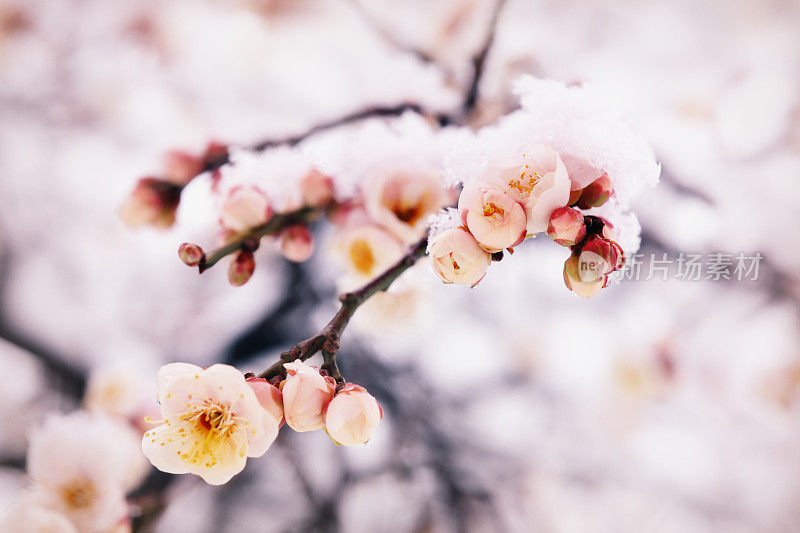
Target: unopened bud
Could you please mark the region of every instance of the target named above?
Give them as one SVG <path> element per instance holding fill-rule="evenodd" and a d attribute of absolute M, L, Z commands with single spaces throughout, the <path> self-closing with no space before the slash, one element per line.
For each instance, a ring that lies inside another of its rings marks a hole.
<path fill-rule="evenodd" d="M 256 186 L 238 186 L 231 189 L 228 193 L 222 208 L 221 221 L 224 228 L 240 233 L 266 223 L 272 216 L 272 209 L 265 193 Z"/>
<path fill-rule="evenodd" d="M 331 203 L 334 197 L 334 187 L 332 179 L 316 170 L 317 169 L 313 169 L 302 178 L 299 185 L 303 203 L 308 206 L 315 207 L 320 207 L 325 206 Z"/>
<path fill-rule="evenodd" d="M 383 413 L 377 401 L 365 388 L 348 382 L 336 395 L 325 408 L 325 424 L 327 433 L 336 444 L 348 446 L 367 443 L 382 419 Z"/>
<path fill-rule="evenodd" d="M 286 259 L 295 262 L 303 262 L 309 259 L 313 253 L 314 247 L 313 235 L 307 227 L 303 225 L 294 225 L 288 227 L 281 232 L 278 245 L 279 251 Z"/>
<path fill-rule="evenodd" d="M 180 245 L 178 252 L 180 258 L 187 266 L 197 266 L 204 259 L 205 255 L 201 247 L 192 243 L 184 243 Z"/>
<path fill-rule="evenodd" d="M 248 250 L 240 250 L 234 257 L 230 265 L 228 273 L 229 282 L 234 286 L 242 286 L 251 278 L 255 268 L 255 263 L 253 253 Z"/>
<path fill-rule="evenodd" d="M 579 257 L 573 254 L 566 261 L 564 267 L 563 276 L 566 287 L 580 297 L 588 298 L 596 294 L 599 290 L 606 285 L 606 276 L 599 277 L 591 281 L 585 281 L 582 279 L 581 264 Z"/>
<path fill-rule="evenodd" d="M 571 247 L 582 240 L 586 235 L 586 227 L 584 223 L 584 218 L 581 212 L 575 209 L 568 207 L 561 207 L 552 212 L 548 226 L 547 234 L 557 243 L 563 246 Z"/>
<path fill-rule="evenodd" d="M 163 229 L 168 228 L 174 223 L 176 210 L 180 200 L 181 188 L 169 182 L 155 178 L 147 177 L 139 180 L 134 188 L 125 199 L 120 207 L 119 214 L 125 224 L 135 227 L 145 225 L 150 225 L 154 227 Z"/>
<path fill-rule="evenodd" d="M 217 167 L 227 162 L 229 154 L 227 145 L 212 140 L 207 146 L 203 154 L 202 158 L 205 164 L 210 167 Z"/>
<path fill-rule="evenodd" d="M 580 209 L 586 209 L 603 205 L 610 197 L 613 193 L 613 186 L 606 173 L 585 187 L 576 204 Z"/>
<path fill-rule="evenodd" d="M 584 281 L 592 281 L 597 278 L 607 275 L 616 270 L 622 265 L 623 257 L 621 248 L 618 244 L 599 235 L 591 235 L 581 249 L 579 257 L 581 265 L 581 279 Z"/>
<path fill-rule="evenodd" d="M 283 397 L 284 414 L 287 424 L 296 431 L 301 432 L 317 430 L 325 426 L 324 414 L 325 408 L 335 395 L 335 382 L 333 378 L 321 375 L 317 368 L 296 360 L 295 362 L 283 364 L 287 371 L 287 379 L 281 383 L 281 390 Z"/>
<path fill-rule="evenodd" d="M 571 190 L 569 198 L 567 205 L 570 206 L 575 206 L 577 203 L 583 191 L 583 189 L 579 189 L 575 190 Z"/>
<path fill-rule="evenodd" d="M 166 180 L 174 184 L 182 186 L 190 182 L 192 179 L 203 171 L 203 162 L 201 158 L 183 151 L 168 151 L 164 158 L 164 170 Z"/>

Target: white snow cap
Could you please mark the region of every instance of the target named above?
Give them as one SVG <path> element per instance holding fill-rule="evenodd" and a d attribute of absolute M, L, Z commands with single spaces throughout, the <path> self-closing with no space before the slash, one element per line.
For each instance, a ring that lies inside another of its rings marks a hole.
<path fill-rule="evenodd" d="M 440 175 L 444 187 L 445 159 L 453 143 L 462 138 L 472 135 L 467 129 L 451 127 L 438 129 L 420 114 L 408 112 L 395 119 L 371 119 L 352 127 L 343 128 L 316 136 L 304 145 L 304 151 L 319 171 L 334 178 L 337 195 L 341 199 L 352 196 L 361 185 L 388 173 L 419 171 Z"/>

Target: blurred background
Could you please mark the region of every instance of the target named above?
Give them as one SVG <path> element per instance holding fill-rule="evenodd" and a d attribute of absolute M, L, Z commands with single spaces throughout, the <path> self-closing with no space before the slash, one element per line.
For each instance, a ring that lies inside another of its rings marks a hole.
<path fill-rule="evenodd" d="M 385 420 L 367 448 L 333 447 L 324 433 L 282 432 L 275 446 L 227 485 L 211 488 L 195 477 L 152 474 L 133 497 L 136 530 L 166 532 L 290 531 L 396 532 L 800 532 L 800 245 L 795 235 L 800 188 L 800 2 L 775 0 L 641 1 L 352 0 L 308 1 L 3 0 L 0 4 L 0 400 L 0 512 L 25 487 L 26 434 L 50 411 L 70 412 L 82 403 L 88 381 L 117 372 L 151 387 L 155 370 L 166 361 L 228 362 L 246 370 L 264 368 L 281 351 L 316 331 L 335 310 L 334 269 L 323 252 L 307 264 L 291 265 L 267 250 L 252 281 L 242 289 L 229 287 L 222 268 L 198 277 L 175 257 L 186 231 L 129 230 L 117 218 L 117 208 L 138 177 L 158 170 L 165 149 L 201 150 L 209 140 L 246 144 L 300 134 L 312 127 L 371 107 L 410 104 L 437 114 L 470 109 L 470 125 L 488 124 L 517 105 L 509 83 L 522 72 L 577 83 L 592 82 L 651 142 L 662 165 L 662 183 L 633 205 L 643 225 L 643 254 L 762 254 L 757 280 L 687 280 L 642 274 L 587 301 L 572 296 L 560 280 L 564 249 L 536 240 L 497 266 L 476 291 L 440 285 L 424 264 L 397 288 L 403 304 L 365 306 L 343 340 L 340 364 L 344 376 L 367 387 L 385 407 Z"/>

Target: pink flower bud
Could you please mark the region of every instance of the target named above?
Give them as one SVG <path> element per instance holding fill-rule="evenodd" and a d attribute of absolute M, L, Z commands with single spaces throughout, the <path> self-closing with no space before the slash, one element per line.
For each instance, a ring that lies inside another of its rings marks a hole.
<path fill-rule="evenodd" d="M 444 231 L 433 237 L 429 244 L 429 252 L 434 272 L 446 283 L 453 283 L 472 286 L 476 285 L 484 276 L 491 261 L 491 255 L 482 248 L 475 239 L 466 229 L 460 227 Z"/>
<path fill-rule="evenodd" d="M 305 225 L 294 225 L 288 227 L 281 232 L 278 245 L 280 253 L 287 259 L 294 262 L 303 262 L 309 259 L 313 253 L 314 247 L 313 235 Z"/>
<path fill-rule="evenodd" d="M 582 281 L 588 282 L 607 275 L 616 270 L 622 265 L 622 257 L 621 249 L 618 244 L 599 235 L 591 235 L 580 250 L 579 259 L 579 272 Z"/>
<path fill-rule="evenodd" d="M 369 394 L 365 388 L 348 382 L 328 404 L 325 411 L 325 424 L 327 433 L 337 445 L 351 446 L 358 444 L 367 444 L 382 418 L 383 413 L 381 408 L 373 396 Z"/>
<path fill-rule="evenodd" d="M 174 184 L 181 186 L 185 185 L 204 170 L 204 164 L 201 158 L 183 151 L 170 151 L 165 154 L 164 161 L 164 170 L 166 180 Z"/>
<path fill-rule="evenodd" d="M 458 208 L 465 224 L 478 243 L 491 252 L 497 251 L 515 246 L 525 239 L 527 220 L 523 207 L 508 195 L 499 187 L 487 182 L 475 181 L 467 184 L 462 191 L 459 199 Z"/>
<path fill-rule="evenodd" d="M 283 364 L 287 371 L 287 379 L 280 383 L 283 396 L 284 414 L 287 424 L 296 431 L 301 432 L 317 430 L 324 427 L 324 410 L 335 394 L 335 380 L 319 373 L 317 368 L 296 360 L 295 362 Z"/>
<path fill-rule="evenodd" d="M 204 164 L 210 166 L 218 166 L 228 161 L 228 146 L 222 143 L 211 141 L 207 145 L 202 157 Z"/>
<path fill-rule="evenodd" d="M 229 266 L 228 276 L 230 284 L 234 286 L 242 286 L 251 278 L 255 268 L 255 263 L 253 253 L 248 250 L 242 250 L 237 252 Z"/>
<path fill-rule="evenodd" d="M 181 188 L 169 182 L 151 177 L 139 179 L 135 187 L 122 203 L 119 213 L 121 218 L 125 224 L 135 227 L 145 225 L 150 225 L 157 228 L 164 229 L 169 227 L 174 223 L 176 210 L 180 200 Z"/>
<path fill-rule="evenodd" d="M 261 378 L 254 377 L 245 379 L 255 393 L 258 400 L 262 407 L 270 413 L 275 419 L 279 421 L 279 427 L 282 427 L 284 420 L 284 412 L 282 392 L 275 386 L 271 384 L 266 380 Z"/>
<path fill-rule="evenodd" d="M 605 203 L 613 193 L 613 186 L 607 175 L 603 174 L 602 176 L 584 188 L 579 198 L 576 203 L 576 206 L 582 209 L 586 209 L 599 206 Z"/>
<path fill-rule="evenodd" d="M 586 234 L 586 227 L 584 223 L 584 217 L 580 211 L 567 207 L 561 207 L 552 212 L 547 231 L 547 234 L 557 243 L 561 245 L 570 247 L 583 240 Z"/>
<path fill-rule="evenodd" d="M 179 248 L 179 257 L 187 266 L 197 266 L 205 257 L 204 252 L 200 246 L 192 243 L 182 243 Z"/>
<path fill-rule="evenodd" d="M 586 281 L 582 280 L 581 271 L 581 264 L 578 257 L 573 254 L 565 262 L 563 274 L 564 280 L 566 287 L 580 297 L 588 298 L 596 294 L 599 290 L 605 286 L 606 280 L 605 276 L 599 277 L 591 281 Z"/>
<path fill-rule="evenodd" d="M 313 207 L 322 207 L 332 203 L 334 196 L 334 187 L 332 179 L 316 170 L 317 169 L 313 169 L 303 177 L 300 182 L 300 192 L 304 204 Z"/>
<path fill-rule="evenodd" d="M 255 186 L 236 186 L 229 191 L 223 205 L 220 221 L 224 228 L 240 233 L 265 224 L 272 216 L 272 209 L 265 193 Z"/>

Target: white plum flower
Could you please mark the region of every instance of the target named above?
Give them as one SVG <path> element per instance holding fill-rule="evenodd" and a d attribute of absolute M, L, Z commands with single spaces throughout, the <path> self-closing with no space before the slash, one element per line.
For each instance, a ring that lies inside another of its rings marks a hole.
<path fill-rule="evenodd" d="M 42 504 L 34 494 L 28 493 L 14 503 L 0 519 L 0 530 L 6 533 L 79 533 L 77 528 L 65 515 Z"/>
<path fill-rule="evenodd" d="M 448 203 L 450 195 L 443 187 L 441 176 L 425 168 L 415 169 L 408 168 L 395 172 L 388 172 L 366 183 L 363 187 L 365 206 L 373 220 L 387 229 L 403 242 L 410 243 L 420 238 L 425 232 L 427 219 Z"/>
<path fill-rule="evenodd" d="M 373 224 L 361 224 L 342 228 L 334 237 L 331 248 L 332 257 L 346 270 L 348 274 L 359 280 L 368 280 L 375 277 L 389 267 L 403 255 L 404 249 L 402 245 L 394 236 Z"/>
<path fill-rule="evenodd" d="M 84 399 L 84 405 L 88 411 L 102 413 L 123 418 L 135 423 L 140 423 L 152 402 L 152 386 L 145 373 L 142 369 L 134 365 L 117 363 L 96 369 L 90 374 Z"/>
<path fill-rule="evenodd" d="M 217 485 L 225 483 L 244 468 L 248 457 L 261 457 L 278 436 L 279 420 L 259 403 L 257 396 L 240 371 L 228 365 L 216 364 L 204 369 L 194 365 L 183 363 L 173 363 L 163 366 L 158 373 L 158 394 L 163 423 L 145 434 L 142 440 L 142 449 L 153 465 L 161 471 L 176 474 L 191 473 L 201 476 L 208 484 Z"/>
<path fill-rule="evenodd" d="M 83 533 L 105 533 L 129 515 L 124 493 L 140 482 L 146 470 L 142 468 L 145 464 L 138 450 L 136 433 L 126 425 L 105 417 L 79 411 L 68 415 L 53 415 L 32 433 L 27 458 L 28 473 L 34 483 L 33 494 L 39 504 L 63 514 Z"/>

